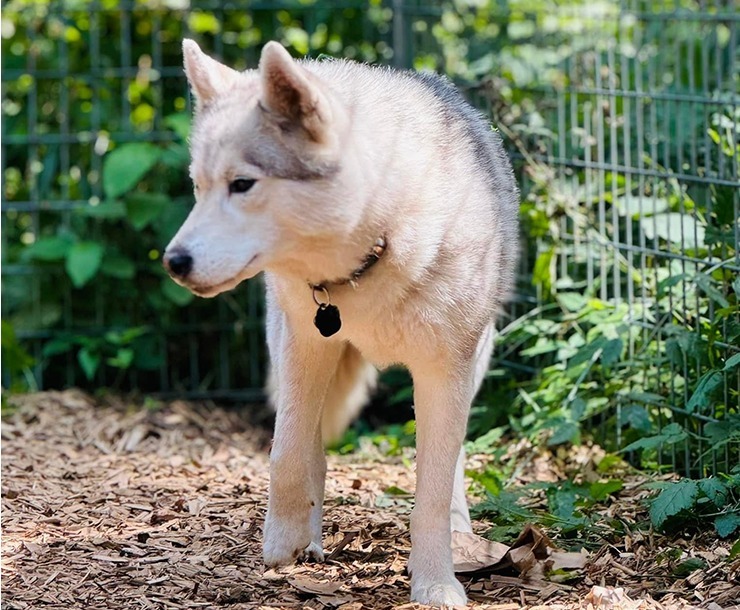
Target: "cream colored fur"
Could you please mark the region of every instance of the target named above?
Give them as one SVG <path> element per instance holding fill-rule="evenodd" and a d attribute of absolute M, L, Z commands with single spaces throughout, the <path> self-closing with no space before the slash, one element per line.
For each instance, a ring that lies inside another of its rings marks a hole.
<path fill-rule="evenodd" d="M 414 601 L 441 606 L 464 605 L 467 597 L 452 571 L 450 529 L 471 530 L 464 490 L 462 446 L 470 404 L 486 371 L 492 347 L 494 318 L 512 284 L 517 247 L 515 196 L 508 167 L 501 169 L 509 190 L 498 194 L 482 171 L 464 121 L 449 113 L 432 92 L 410 76 L 342 61 L 296 62 L 275 42 L 264 47 L 259 69 L 238 73 L 209 58 L 191 41 L 184 41 L 185 68 L 198 104 L 191 146 L 196 202 L 192 212 L 167 249 L 165 265 L 178 253 L 192 257 L 192 271 L 175 279 L 201 296 L 215 296 L 264 270 L 267 293 L 267 339 L 272 362 L 271 393 L 276 409 L 275 437 L 271 454 L 270 493 L 264 531 L 264 559 L 267 566 L 289 563 L 303 555 L 323 559 L 321 529 L 325 471 L 323 442 L 338 438 L 360 409 L 375 382 L 376 366 L 404 363 L 413 375 L 417 424 L 417 501 L 411 517 L 411 596 Z M 348 277 L 380 235 L 389 243 L 383 258 L 354 285 L 328 284 L 332 303 L 339 307 L 343 324 L 338 334 L 325 339 L 312 324 L 316 309 L 309 285 Z M 230 193 L 228 185 L 240 177 L 257 181 L 247 193 Z"/>

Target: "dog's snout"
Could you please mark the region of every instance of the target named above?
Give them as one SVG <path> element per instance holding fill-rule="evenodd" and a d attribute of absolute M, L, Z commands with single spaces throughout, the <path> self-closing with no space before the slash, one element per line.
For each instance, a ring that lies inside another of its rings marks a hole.
<path fill-rule="evenodd" d="M 182 279 L 186 278 L 192 270 L 193 260 L 191 256 L 184 252 L 175 251 L 175 252 L 165 254 L 163 261 L 164 266 L 170 274 L 179 278 Z"/>

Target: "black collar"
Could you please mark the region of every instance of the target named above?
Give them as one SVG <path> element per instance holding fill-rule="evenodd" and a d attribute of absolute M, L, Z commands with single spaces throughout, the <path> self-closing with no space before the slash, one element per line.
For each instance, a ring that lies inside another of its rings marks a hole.
<path fill-rule="evenodd" d="M 346 284 L 356 285 L 361 276 L 377 263 L 386 251 L 387 247 L 387 240 L 383 237 L 379 237 L 375 242 L 371 249 L 365 256 L 361 265 L 350 273 L 349 276 L 338 280 L 326 281 L 317 284 L 309 283 L 312 288 L 325 291 L 328 286 L 335 285 L 348 285 Z"/>

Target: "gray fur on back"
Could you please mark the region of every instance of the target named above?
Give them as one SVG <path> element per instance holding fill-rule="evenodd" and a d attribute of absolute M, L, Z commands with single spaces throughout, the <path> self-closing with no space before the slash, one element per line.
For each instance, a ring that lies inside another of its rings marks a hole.
<path fill-rule="evenodd" d="M 432 73 L 423 73 L 406 70 L 405 74 L 428 89 L 440 103 L 446 120 L 461 123 L 464 127 L 464 132 L 482 172 L 488 177 L 492 189 L 496 194 L 504 208 L 515 211 L 518 207 L 519 193 L 508 156 L 505 150 L 499 133 L 492 129 L 488 120 L 467 101 L 456 87 L 445 77 Z"/>

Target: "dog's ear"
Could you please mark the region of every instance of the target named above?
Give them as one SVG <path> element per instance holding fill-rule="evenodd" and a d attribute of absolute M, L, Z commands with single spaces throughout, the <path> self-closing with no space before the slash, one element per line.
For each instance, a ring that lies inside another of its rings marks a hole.
<path fill-rule="evenodd" d="M 320 142 L 324 140 L 331 117 L 330 106 L 315 79 L 292 58 L 283 46 L 276 42 L 268 42 L 262 51 L 259 68 L 263 86 L 263 98 L 262 102 L 268 111 L 291 123 L 301 126 L 314 141 Z"/>
<path fill-rule="evenodd" d="M 203 108 L 219 94 L 229 87 L 238 74 L 237 72 L 206 55 L 200 48 L 195 41 L 188 39 L 183 39 L 183 47 L 184 65 L 187 78 L 197 102 L 197 108 Z"/>

